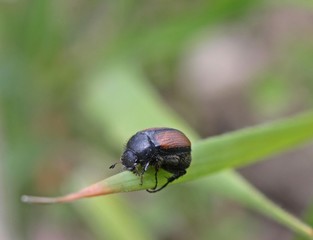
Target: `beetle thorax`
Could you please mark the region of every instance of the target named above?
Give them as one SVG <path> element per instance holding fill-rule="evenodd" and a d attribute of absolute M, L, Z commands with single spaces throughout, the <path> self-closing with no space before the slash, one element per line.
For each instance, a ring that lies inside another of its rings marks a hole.
<path fill-rule="evenodd" d="M 137 133 L 128 141 L 125 152 L 126 151 L 128 150 L 134 153 L 137 157 L 137 165 L 138 163 L 142 164 L 148 161 L 151 161 L 153 157 L 155 154 L 155 147 L 148 136 L 146 134 L 142 133 Z"/>

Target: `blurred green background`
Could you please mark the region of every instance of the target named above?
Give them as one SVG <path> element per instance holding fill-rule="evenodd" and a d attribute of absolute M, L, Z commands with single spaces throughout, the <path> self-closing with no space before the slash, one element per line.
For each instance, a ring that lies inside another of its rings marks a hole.
<path fill-rule="evenodd" d="M 157 194 L 138 192 L 85 200 L 70 204 L 50 206 L 31 206 L 20 203 L 20 195 L 27 193 L 51 196 L 73 191 L 116 173 L 122 169 L 108 170 L 109 166 L 118 159 L 128 138 L 138 130 L 156 126 L 172 126 L 183 130 L 192 137 L 196 133 L 203 137 L 215 135 L 253 125 L 313 108 L 313 4 L 306 1 L 250 1 L 246 0 L 182 1 L 95 1 L 1 0 L 0 5 L 0 239 L 62 240 L 77 239 L 254 239 L 258 240 L 293 239 L 291 232 L 273 222 L 206 191 L 205 180 L 172 186 Z M 300 216 L 310 204 L 312 193 L 313 150 L 311 146 L 277 157 L 273 160 L 238 170 L 251 182 L 286 209 Z M 313 215 L 310 210 L 306 215 L 311 219 Z"/>

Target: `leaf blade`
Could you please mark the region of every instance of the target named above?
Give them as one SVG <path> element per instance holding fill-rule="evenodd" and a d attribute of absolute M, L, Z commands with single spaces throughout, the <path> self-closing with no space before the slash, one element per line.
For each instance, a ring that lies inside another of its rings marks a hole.
<path fill-rule="evenodd" d="M 280 152 L 288 150 L 292 147 L 298 146 L 299 144 L 307 142 L 313 139 L 313 112 L 307 112 L 291 118 L 244 129 L 234 132 L 206 139 L 199 142 L 195 145 L 193 156 L 196 162 L 194 167 L 198 170 L 188 174 L 188 178 L 193 178 L 194 174 L 200 175 L 225 169 L 238 167 L 253 163 L 260 161 L 264 158 L 274 155 Z"/>

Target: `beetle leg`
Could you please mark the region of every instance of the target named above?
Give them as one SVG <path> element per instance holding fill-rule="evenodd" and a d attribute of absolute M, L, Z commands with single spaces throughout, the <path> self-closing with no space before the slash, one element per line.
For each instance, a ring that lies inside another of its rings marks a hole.
<path fill-rule="evenodd" d="M 165 188 L 168 184 L 172 182 L 178 178 L 184 175 L 185 173 L 186 175 L 186 171 L 184 170 L 182 171 L 181 171 L 172 175 L 172 176 L 168 178 L 168 180 L 163 186 L 158 189 L 155 189 L 155 188 L 151 190 L 147 189 L 148 192 L 150 193 L 154 193 L 159 191 Z"/>
<path fill-rule="evenodd" d="M 155 167 L 155 186 L 151 189 L 146 189 L 146 191 L 150 193 L 155 191 L 156 187 L 157 189 L 158 181 L 158 173 L 159 167 L 157 164 Z"/>
<path fill-rule="evenodd" d="M 143 170 L 143 173 L 146 172 L 150 163 L 151 162 L 147 162 Z"/>
<path fill-rule="evenodd" d="M 143 185 L 143 176 L 144 174 L 147 170 L 149 166 L 150 162 L 145 163 L 147 164 L 142 168 L 140 175 L 140 185 Z"/>
<path fill-rule="evenodd" d="M 158 182 L 158 176 L 157 178 L 159 168 L 157 164 L 155 167 L 155 186 L 151 189 L 155 190 L 157 188 Z"/>

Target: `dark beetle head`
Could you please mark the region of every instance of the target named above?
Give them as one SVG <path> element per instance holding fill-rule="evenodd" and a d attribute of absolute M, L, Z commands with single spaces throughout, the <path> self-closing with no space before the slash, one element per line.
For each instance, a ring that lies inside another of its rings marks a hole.
<path fill-rule="evenodd" d="M 133 171 L 138 163 L 138 157 L 133 152 L 129 150 L 125 150 L 121 158 L 122 163 L 125 167 L 128 170 Z"/>

